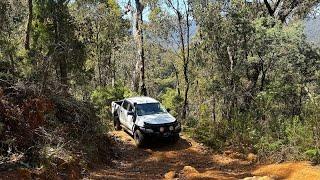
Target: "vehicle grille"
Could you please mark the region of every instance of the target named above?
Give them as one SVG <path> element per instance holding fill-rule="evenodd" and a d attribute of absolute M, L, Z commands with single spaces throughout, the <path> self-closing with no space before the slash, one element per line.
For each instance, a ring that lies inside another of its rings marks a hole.
<path fill-rule="evenodd" d="M 176 122 L 172 122 L 174 123 L 159 124 L 153 124 L 145 123 L 145 128 L 150 129 L 151 129 L 155 132 L 160 132 L 160 127 L 163 127 L 164 128 L 164 132 L 168 132 L 170 131 L 169 128 L 171 126 L 175 127 L 176 126 Z"/>

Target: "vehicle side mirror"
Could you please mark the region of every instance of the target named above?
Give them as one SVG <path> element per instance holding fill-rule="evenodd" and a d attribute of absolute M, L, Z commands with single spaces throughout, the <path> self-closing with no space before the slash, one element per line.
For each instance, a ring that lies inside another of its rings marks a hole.
<path fill-rule="evenodd" d="M 127 113 L 128 117 L 129 115 L 134 116 L 134 112 L 132 111 L 128 111 Z"/>
<path fill-rule="evenodd" d="M 169 112 L 172 110 L 169 108 L 165 109 Z"/>

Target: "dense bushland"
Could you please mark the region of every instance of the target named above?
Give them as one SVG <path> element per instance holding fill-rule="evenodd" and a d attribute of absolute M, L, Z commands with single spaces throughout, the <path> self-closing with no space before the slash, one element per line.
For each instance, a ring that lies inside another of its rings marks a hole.
<path fill-rule="evenodd" d="M 111 101 L 137 95 L 148 95 L 160 100 L 184 126 L 184 131 L 216 150 L 235 149 L 240 151 L 257 153 L 262 161 L 276 161 L 310 159 L 319 164 L 320 132 L 319 118 L 320 114 L 319 100 L 320 86 L 320 53 L 319 46 L 308 42 L 304 30 L 304 22 L 319 10 L 319 0 L 293 1 L 242 1 L 238 0 L 226 1 L 156 0 L 148 1 L 132 0 L 125 3 L 114 0 L 41 0 L 12 1 L 5 0 L 0 2 L 0 88 L 1 86 L 0 132 L 5 134 L 2 138 L 1 157 L 6 158 L 13 152 L 23 152 L 24 157 L 44 157 L 42 156 L 27 156 L 29 152 L 47 155 L 61 150 L 63 155 L 74 154 L 78 149 L 84 159 L 90 159 L 90 154 L 103 153 L 105 145 L 94 145 L 108 128 L 110 123 L 110 105 Z"/>
<path fill-rule="evenodd" d="M 79 101 L 69 96 L 64 96 L 57 94 L 47 94 L 39 95 L 37 91 L 31 88 L 13 87 L 0 88 L 0 134 L 1 154 L 0 158 L 1 164 L 1 171 L 10 169 L 23 168 L 40 168 L 41 172 L 34 172 L 34 176 L 42 178 L 55 178 L 60 175 L 63 178 L 79 178 L 91 167 L 95 166 L 95 163 L 109 163 L 113 155 L 112 150 L 112 144 L 106 133 L 108 128 L 106 124 L 96 114 L 96 109 L 89 103 Z"/>

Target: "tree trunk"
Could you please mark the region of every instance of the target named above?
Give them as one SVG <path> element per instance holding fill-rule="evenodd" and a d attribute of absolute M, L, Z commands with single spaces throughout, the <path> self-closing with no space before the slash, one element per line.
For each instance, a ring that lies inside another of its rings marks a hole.
<path fill-rule="evenodd" d="M 213 97 L 212 102 L 212 118 L 215 123 L 216 121 L 216 101 L 215 97 Z"/>
<path fill-rule="evenodd" d="M 57 51 L 55 57 L 59 67 L 60 73 L 60 81 L 62 85 L 62 89 L 63 91 L 67 91 L 68 83 L 68 74 L 67 67 L 66 56 L 65 55 L 61 55 L 61 51 L 63 51 L 59 44 L 60 36 L 60 26 L 58 20 L 58 11 L 55 11 L 55 15 L 53 20 L 55 37 L 55 44 Z M 61 4 L 57 3 L 56 6 L 57 9 L 60 8 Z"/>
<path fill-rule="evenodd" d="M 96 61 L 97 59 L 96 69 L 98 77 L 98 83 L 100 87 L 102 84 L 102 80 L 101 63 L 101 51 L 99 39 L 100 37 L 100 27 L 98 23 L 100 22 L 96 21 L 96 26 L 97 32 L 95 36 L 96 40 Z"/>
<path fill-rule="evenodd" d="M 116 61 L 114 55 L 114 51 L 112 48 L 112 54 L 111 58 L 113 62 L 112 63 L 112 87 L 115 87 L 116 79 Z"/>
<path fill-rule="evenodd" d="M 45 60 L 42 64 L 42 71 L 43 69 L 42 75 L 43 73 L 42 80 L 42 84 L 41 88 L 40 93 L 43 94 L 46 92 L 47 88 L 47 81 L 49 74 L 49 70 L 51 63 L 51 59 L 47 59 L 49 60 Z"/>
<path fill-rule="evenodd" d="M 184 75 L 185 83 L 187 84 L 188 82 L 188 78 L 186 72 L 186 61 L 187 63 L 185 48 L 185 43 L 183 31 L 182 24 L 182 17 L 180 12 L 179 11 L 175 11 L 177 12 L 179 27 L 179 32 L 181 44 L 183 60 L 184 66 L 183 64 L 184 70 Z M 184 102 L 182 115 L 182 119 L 186 119 L 187 109 L 188 102 L 187 98 L 188 93 L 187 95 L 188 86 L 186 85 L 186 87 L 184 97 Z"/>
<path fill-rule="evenodd" d="M 67 65 L 64 55 L 62 58 L 61 56 L 59 62 L 60 74 L 61 84 L 65 87 L 63 88 L 67 88 L 68 87 L 68 83 L 67 68 L 66 69 Z"/>
<path fill-rule="evenodd" d="M 189 16 L 189 4 L 187 0 L 187 11 L 186 15 L 187 27 L 187 51 L 186 58 L 184 60 L 184 70 L 185 86 L 185 90 L 184 105 L 182 118 L 185 119 L 186 119 L 188 107 L 188 94 L 190 85 L 189 80 L 188 73 L 188 69 L 190 54 L 190 33 Z"/>
<path fill-rule="evenodd" d="M 26 50 L 30 50 L 30 37 L 32 25 L 33 15 L 33 4 L 32 0 L 28 0 L 28 3 L 29 13 L 27 27 L 25 41 L 25 48 Z"/>
<path fill-rule="evenodd" d="M 138 46 L 138 52 L 140 64 L 140 77 L 139 86 L 140 94 L 145 96 L 147 95 L 147 91 L 145 83 L 145 63 L 144 48 L 143 29 L 142 31 L 143 19 L 143 14 L 142 14 L 144 7 L 141 3 L 140 0 L 135 0 L 136 6 L 136 13 L 135 20 L 136 20 L 135 24 L 136 32 L 135 36 L 136 42 Z"/>
<path fill-rule="evenodd" d="M 182 115 L 182 119 L 186 119 L 187 110 L 188 106 L 188 95 L 189 85 L 187 73 L 187 69 L 186 62 L 187 62 L 185 48 L 185 43 L 183 31 L 182 26 L 181 17 L 182 19 L 180 12 L 178 14 L 178 20 L 180 33 L 180 37 L 182 49 L 183 61 L 183 70 L 185 82 L 186 83 L 185 87 L 184 102 Z"/>
<path fill-rule="evenodd" d="M 179 96 L 181 95 L 180 90 L 179 75 L 178 69 L 175 67 L 174 63 L 172 63 L 174 68 L 176 81 L 176 86 L 177 92 Z"/>
<path fill-rule="evenodd" d="M 176 14 L 178 19 L 178 23 L 179 33 L 181 45 L 182 54 L 183 66 L 183 72 L 184 74 L 185 86 L 184 101 L 182 113 L 182 119 L 186 119 L 188 108 L 188 93 L 190 84 L 189 83 L 188 71 L 189 55 L 189 49 L 190 27 L 188 19 L 189 17 L 189 4 L 187 0 L 187 4 L 186 6 L 187 22 L 187 51 L 186 53 L 185 44 L 185 38 L 184 38 L 182 17 L 181 13 L 179 9 L 174 7 L 174 6 L 172 3 L 172 1 L 168 0 L 168 2 L 170 5 L 174 10 Z"/>
<path fill-rule="evenodd" d="M 11 74 L 13 78 L 12 79 L 14 83 L 15 80 L 15 65 L 14 58 L 12 52 L 9 53 L 10 65 L 10 74 Z"/>
<path fill-rule="evenodd" d="M 139 69 L 140 61 L 137 61 L 135 65 L 135 68 L 133 72 L 132 83 L 132 87 L 135 92 L 138 92 L 139 90 Z"/>
<path fill-rule="evenodd" d="M 229 83 L 231 88 L 232 88 L 231 100 L 232 101 L 228 102 L 228 111 L 229 109 L 228 116 L 228 120 L 230 121 L 232 118 L 232 116 L 234 109 L 236 101 L 236 85 L 234 77 L 234 73 L 235 61 L 233 53 L 234 53 L 228 45 L 227 50 L 227 52 L 229 57 L 230 65 L 230 72 L 229 70 L 230 76 L 230 81 Z"/>

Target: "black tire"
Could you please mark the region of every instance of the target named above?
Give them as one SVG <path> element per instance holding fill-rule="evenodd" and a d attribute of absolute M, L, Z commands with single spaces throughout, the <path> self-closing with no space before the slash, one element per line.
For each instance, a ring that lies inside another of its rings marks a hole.
<path fill-rule="evenodd" d="M 122 128 L 118 117 L 114 117 L 114 128 L 116 131 L 120 131 Z"/>
<path fill-rule="evenodd" d="M 141 130 L 136 130 L 134 133 L 134 139 L 137 146 L 138 147 L 143 147 L 145 143 L 145 139 L 144 135 L 139 131 Z"/>
<path fill-rule="evenodd" d="M 179 134 L 174 134 L 171 138 L 171 139 L 173 143 L 177 143 L 180 139 L 180 138 Z"/>

